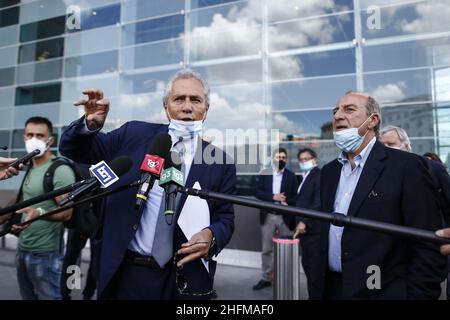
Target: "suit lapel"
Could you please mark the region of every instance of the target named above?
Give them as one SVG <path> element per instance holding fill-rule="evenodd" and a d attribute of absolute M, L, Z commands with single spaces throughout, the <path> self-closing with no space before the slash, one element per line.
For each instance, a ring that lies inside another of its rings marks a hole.
<path fill-rule="evenodd" d="M 342 166 L 337 159 L 330 163 L 329 168 L 324 168 L 322 179 L 323 183 L 322 182 L 323 194 L 321 194 L 322 201 L 322 209 L 328 212 L 334 211 L 334 203 L 335 197 L 339 182 Z"/>
<path fill-rule="evenodd" d="M 302 186 L 298 195 L 300 195 L 302 194 L 304 190 L 304 186 L 311 180 L 313 176 L 317 173 L 318 169 L 316 166 L 315 168 L 313 168 L 306 178 L 302 179 L 302 183 L 301 181 L 300 183 Z"/>
<path fill-rule="evenodd" d="M 347 216 L 354 216 L 356 215 L 364 200 L 367 198 L 375 183 L 378 179 L 385 166 L 382 160 L 386 157 L 385 148 L 380 142 L 376 141 L 371 151 L 365 164 L 362 172 L 358 182 L 350 204 Z"/>

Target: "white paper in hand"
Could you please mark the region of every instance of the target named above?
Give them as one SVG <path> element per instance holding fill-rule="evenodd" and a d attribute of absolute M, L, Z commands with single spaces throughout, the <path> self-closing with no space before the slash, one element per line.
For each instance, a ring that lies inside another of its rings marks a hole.
<path fill-rule="evenodd" d="M 210 214 L 208 205 L 206 200 L 193 196 L 188 196 L 181 211 L 180 215 L 178 219 L 178 224 L 187 239 L 191 239 L 193 235 L 199 232 L 210 225 Z M 209 271 L 208 262 L 203 258 L 202 261 L 208 273 Z M 193 188 L 202 190 L 198 181 L 194 184 Z"/>

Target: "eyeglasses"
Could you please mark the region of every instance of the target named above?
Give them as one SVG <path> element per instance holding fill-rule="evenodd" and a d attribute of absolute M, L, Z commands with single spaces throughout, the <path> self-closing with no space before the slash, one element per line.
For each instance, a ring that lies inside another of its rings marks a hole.
<path fill-rule="evenodd" d="M 179 267 L 177 265 L 178 260 L 178 256 L 177 252 L 175 252 L 173 260 L 174 262 L 175 272 L 176 286 L 177 290 L 180 295 L 192 296 L 201 297 L 209 296 L 216 292 L 214 289 L 211 290 L 207 292 L 201 293 L 194 293 L 186 292 L 188 285 L 187 279 L 185 277 L 181 272 L 183 268 L 183 266 Z M 202 243 L 204 242 L 197 242 L 194 244 Z"/>

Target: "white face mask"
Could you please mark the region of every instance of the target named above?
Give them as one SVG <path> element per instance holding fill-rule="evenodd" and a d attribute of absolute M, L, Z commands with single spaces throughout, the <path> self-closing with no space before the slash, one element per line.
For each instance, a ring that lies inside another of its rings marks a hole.
<path fill-rule="evenodd" d="M 35 157 L 42 157 L 47 150 L 48 149 L 47 144 L 47 143 L 42 140 L 38 139 L 35 137 L 33 137 L 25 142 L 25 145 L 27 153 L 30 153 L 37 149 L 41 152 Z"/>
<path fill-rule="evenodd" d="M 301 172 L 305 172 L 309 171 L 315 167 L 314 162 L 312 159 L 303 163 L 301 162 L 299 163 L 299 167 Z"/>
<path fill-rule="evenodd" d="M 169 131 L 171 131 L 178 137 L 183 137 L 183 140 L 189 140 L 202 134 L 203 128 L 203 123 L 204 119 L 195 121 L 187 121 L 172 119 L 167 111 L 168 117 L 170 121 L 169 127 Z"/>
<path fill-rule="evenodd" d="M 333 134 L 335 143 L 338 148 L 347 153 L 352 153 L 356 151 L 361 145 L 364 139 L 365 135 L 360 136 L 358 131 L 371 117 L 370 115 L 369 118 L 365 120 L 363 124 L 357 128 L 351 128 L 339 131 L 334 131 Z M 366 133 L 370 130 L 367 130 L 366 132 Z"/>

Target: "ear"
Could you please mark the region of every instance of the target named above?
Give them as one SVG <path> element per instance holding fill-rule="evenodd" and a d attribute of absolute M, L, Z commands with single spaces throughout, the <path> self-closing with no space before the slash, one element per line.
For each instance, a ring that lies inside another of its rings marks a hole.
<path fill-rule="evenodd" d="M 50 147 L 55 143 L 55 139 L 54 136 L 50 136 L 49 139 L 48 144 L 47 142 L 48 146 L 49 147 Z"/>
<path fill-rule="evenodd" d="M 379 123 L 380 122 L 380 118 L 378 113 L 373 113 L 371 116 L 371 120 L 369 122 L 368 127 L 371 129 L 375 128 Z"/>

